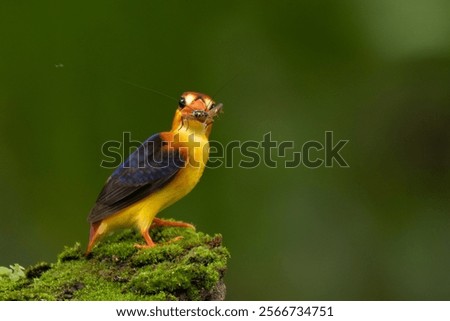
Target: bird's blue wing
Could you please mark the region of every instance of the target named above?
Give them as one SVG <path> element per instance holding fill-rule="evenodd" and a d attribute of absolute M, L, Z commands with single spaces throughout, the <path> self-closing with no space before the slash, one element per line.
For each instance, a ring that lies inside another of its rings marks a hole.
<path fill-rule="evenodd" d="M 95 204 L 88 217 L 89 223 L 94 223 L 103 219 L 143 199 L 170 182 L 182 167 L 184 167 L 185 161 L 178 151 L 170 150 L 166 147 L 168 143 L 161 139 L 160 134 L 155 134 L 148 139 L 119 166 L 108 179 L 99 195 Z"/>

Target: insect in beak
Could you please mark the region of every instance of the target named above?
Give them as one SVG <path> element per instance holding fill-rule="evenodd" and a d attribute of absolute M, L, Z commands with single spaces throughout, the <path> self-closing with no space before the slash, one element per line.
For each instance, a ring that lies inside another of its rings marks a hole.
<path fill-rule="evenodd" d="M 196 118 L 198 120 L 202 122 L 204 122 L 209 115 L 209 113 L 205 111 L 201 110 L 195 110 L 192 112 L 192 116 Z"/>
<path fill-rule="evenodd" d="M 222 112 L 222 108 L 223 104 L 217 104 L 219 105 L 214 105 L 208 110 L 195 110 L 191 113 L 191 117 L 205 124 L 206 125 L 211 124 L 214 120 L 215 117 L 221 112 Z"/>

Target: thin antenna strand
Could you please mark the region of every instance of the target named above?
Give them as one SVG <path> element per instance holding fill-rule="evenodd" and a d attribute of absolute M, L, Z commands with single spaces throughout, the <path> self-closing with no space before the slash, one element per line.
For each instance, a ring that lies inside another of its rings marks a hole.
<path fill-rule="evenodd" d="M 216 91 L 212 97 L 214 97 L 227 86 L 239 76 L 242 72 L 242 70 L 237 73 L 229 80 Z"/>
<path fill-rule="evenodd" d="M 117 78 L 121 81 L 127 84 L 135 87 L 138 88 L 152 92 L 160 95 L 175 101 L 177 101 L 179 100 L 169 95 L 159 91 L 149 88 L 139 85 L 124 79 L 120 78 Z"/>

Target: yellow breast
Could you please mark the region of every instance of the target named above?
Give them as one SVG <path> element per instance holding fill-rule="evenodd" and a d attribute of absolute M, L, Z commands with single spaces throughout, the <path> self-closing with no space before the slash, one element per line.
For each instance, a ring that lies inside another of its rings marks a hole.
<path fill-rule="evenodd" d="M 168 196 L 168 200 L 161 209 L 166 208 L 186 195 L 195 187 L 202 175 L 209 156 L 209 144 L 208 139 L 204 133 L 198 131 L 192 126 L 186 126 L 174 133 L 179 137 L 174 139 L 179 141 L 180 145 L 186 150 L 188 156 L 186 161 L 186 165 L 177 173 L 175 178 L 162 190 L 158 193 L 163 193 Z"/>

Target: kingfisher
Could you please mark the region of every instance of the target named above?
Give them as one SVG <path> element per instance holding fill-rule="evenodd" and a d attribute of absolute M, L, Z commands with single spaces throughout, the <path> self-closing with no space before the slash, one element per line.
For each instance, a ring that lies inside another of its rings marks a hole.
<path fill-rule="evenodd" d="M 90 235 L 86 254 L 90 253 L 97 242 L 104 236 L 118 229 L 131 227 L 137 229 L 144 239 L 146 244 L 135 244 L 139 248 L 150 248 L 156 246 L 149 234 L 149 228 L 157 226 L 165 226 L 195 228 L 190 223 L 164 220 L 156 217 L 158 213 L 182 198 L 190 192 L 199 181 L 204 171 L 209 155 L 209 137 L 214 119 L 222 110 L 222 104 L 217 104 L 207 95 L 196 92 L 184 92 L 179 100 L 170 131 L 154 134 L 141 144 L 109 177 L 103 187 L 88 217 L 90 225 Z"/>

